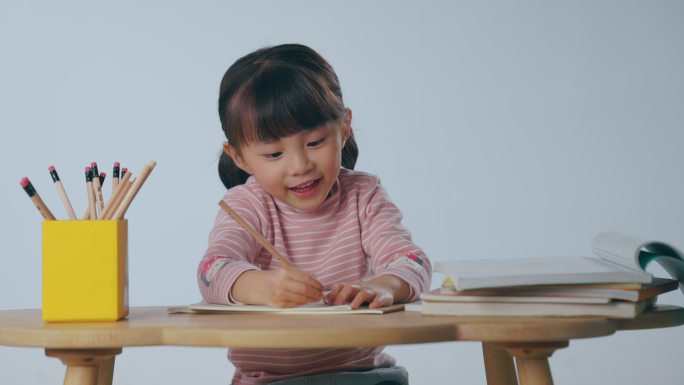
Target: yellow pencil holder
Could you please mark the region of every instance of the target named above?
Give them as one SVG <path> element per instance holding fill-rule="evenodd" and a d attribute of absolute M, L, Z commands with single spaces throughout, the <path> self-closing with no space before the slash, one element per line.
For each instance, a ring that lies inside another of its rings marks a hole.
<path fill-rule="evenodd" d="M 115 321 L 125 317 L 128 313 L 128 282 L 127 271 L 128 225 L 127 220 L 49 220 L 43 222 L 43 281 L 42 316 L 44 321 L 51 322 L 76 321 Z"/>

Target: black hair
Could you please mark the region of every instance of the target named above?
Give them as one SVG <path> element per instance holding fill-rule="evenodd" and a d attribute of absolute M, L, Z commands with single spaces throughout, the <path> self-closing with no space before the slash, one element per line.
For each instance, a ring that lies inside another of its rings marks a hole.
<path fill-rule="evenodd" d="M 313 130 L 325 123 L 342 118 L 345 112 L 339 81 L 330 64 L 311 48 L 298 44 L 286 44 L 259 49 L 241 58 L 228 68 L 221 81 L 218 104 L 218 110 L 222 128 L 229 144 L 239 153 L 241 146 L 254 141 L 267 141 L 276 140 L 304 130 Z M 218 165 L 219 177 L 227 189 L 245 183 L 249 175 L 238 167 L 226 153 L 222 152 Z M 352 130 L 342 150 L 342 166 L 353 170 L 358 156 L 358 148 Z"/>

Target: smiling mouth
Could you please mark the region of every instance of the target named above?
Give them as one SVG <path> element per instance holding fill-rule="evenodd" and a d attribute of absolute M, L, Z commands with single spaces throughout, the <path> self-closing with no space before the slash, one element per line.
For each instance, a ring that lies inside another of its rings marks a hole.
<path fill-rule="evenodd" d="M 303 193 L 311 190 L 317 186 L 321 179 L 319 178 L 320 179 L 312 180 L 294 187 L 292 187 L 289 189 L 299 193 Z"/>

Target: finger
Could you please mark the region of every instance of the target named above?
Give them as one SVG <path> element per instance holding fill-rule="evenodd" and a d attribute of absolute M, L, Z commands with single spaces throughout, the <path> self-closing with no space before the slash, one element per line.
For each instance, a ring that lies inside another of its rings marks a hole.
<path fill-rule="evenodd" d="M 391 304 L 388 298 L 381 296 L 376 296 L 373 300 L 368 306 L 370 307 L 368 308 L 378 308 L 388 306 L 392 305 Z"/>
<path fill-rule="evenodd" d="M 280 270 L 278 274 L 279 285 L 283 290 L 311 297 L 315 300 L 323 300 L 323 292 L 322 294 L 323 285 L 311 275 L 305 272 L 297 270 L 288 270 L 290 271 Z"/>
<path fill-rule="evenodd" d="M 357 309 L 365 302 L 366 302 L 370 301 L 374 299 L 376 295 L 375 293 L 367 289 L 363 289 L 358 292 L 351 303 L 352 310 L 353 309 Z"/>
<path fill-rule="evenodd" d="M 294 271 L 288 276 L 290 282 L 296 283 L 298 285 L 292 287 L 291 290 L 297 293 L 306 295 L 311 296 L 317 300 L 324 300 L 323 292 L 324 286 L 312 275 L 308 273 L 301 271 Z"/>
<path fill-rule="evenodd" d="M 329 290 L 324 290 L 322 293 L 323 299 L 322 297 L 322 301 L 326 304 L 329 304 Z"/>
<path fill-rule="evenodd" d="M 330 289 L 325 296 L 325 303 L 328 304 L 332 304 L 342 287 L 342 285 L 338 283 L 336 283 L 332 285 Z"/>
<path fill-rule="evenodd" d="M 274 277 L 275 281 L 283 282 L 290 281 L 296 281 L 318 289 L 322 291 L 324 286 L 311 274 L 300 270 L 294 270 L 280 269 L 274 271 Z"/>
<path fill-rule="evenodd" d="M 339 294 L 343 287 L 343 285 L 339 283 L 336 283 L 332 285 L 327 297 L 327 300 L 329 304 L 333 303 L 335 299 Z"/>
<path fill-rule="evenodd" d="M 299 270 L 293 270 L 291 275 L 291 279 L 300 282 L 317 290 L 322 292 L 324 289 L 324 285 L 320 281 L 315 278 L 315 276 L 310 273 Z"/>
<path fill-rule="evenodd" d="M 280 308 L 286 304 L 296 306 L 318 301 L 318 298 L 313 298 L 307 295 L 294 291 L 290 290 L 285 287 L 275 293 L 274 292 L 273 302 L 277 303 Z"/>
<path fill-rule="evenodd" d="M 319 301 L 323 299 L 323 295 L 322 291 L 317 288 L 314 288 L 303 283 L 295 281 L 289 281 L 286 285 L 286 291 L 294 294 L 303 296 L 308 298 L 314 301 Z"/>
<path fill-rule="evenodd" d="M 358 292 L 358 287 L 352 286 L 354 285 L 344 284 L 343 287 L 335 298 L 334 303 L 335 305 L 339 305 L 350 301 L 348 300 Z"/>

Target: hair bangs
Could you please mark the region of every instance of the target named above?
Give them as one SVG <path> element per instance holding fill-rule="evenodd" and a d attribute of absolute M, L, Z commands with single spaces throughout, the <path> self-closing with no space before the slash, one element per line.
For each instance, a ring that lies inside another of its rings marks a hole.
<path fill-rule="evenodd" d="M 272 142 L 304 130 L 312 130 L 327 122 L 338 119 L 344 110 L 343 101 L 333 91 L 324 86 L 325 81 L 315 74 L 292 66 L 269 63 L 239 90 L 229 105 L 230 126 L 237 129 L 228 130 L 237 136 L 229 139 L 236 147 L 256 141 Z"/>

